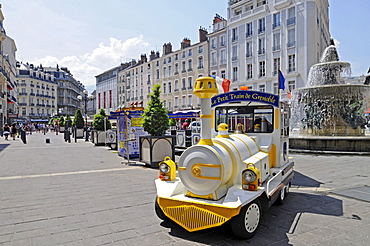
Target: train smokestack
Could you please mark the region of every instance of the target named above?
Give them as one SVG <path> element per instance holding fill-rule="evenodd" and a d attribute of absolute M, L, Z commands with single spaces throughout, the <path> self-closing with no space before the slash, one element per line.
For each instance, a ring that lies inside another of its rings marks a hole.
<path fill-rule="evenodd" d="M 211 123 L 212 119 L 211 108 L 211 98 L 217 94 L 218 92 L 216 81 L 213 77 L 201 77 L 196 80 L 194 91 L 193 93 L 200 98 L 201 102 L 201 116 L 200 114 L 201 122 L 201 138 L 198 144 L 201 145 L 213 145 L 213 142 L 211 138 Z"/>

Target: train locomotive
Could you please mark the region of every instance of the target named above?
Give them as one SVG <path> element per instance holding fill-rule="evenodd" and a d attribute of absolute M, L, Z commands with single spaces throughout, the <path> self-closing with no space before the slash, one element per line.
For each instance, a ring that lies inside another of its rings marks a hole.
<path fill-rule="evenodd" d="M 201 99 L 201 138 L 198 144 L 190 147 L 183 152 L 177 164 L 167 156 L 159 165 L 159 178 L 155 180 L 157 195 L 155 202 L 155 210 L 158 217 L 164 220 L 172 220 L 190 232 L 220 226 L 229 220 L 234 235 L 240 238 L 250 238 L 255 234 L 261 220 L 262 212 L 268 209 L 273 203 L 282 204 L 289 191 L 294 174 L 293 169 L 294 164 L 288 156 L 289 107 L 279 100 L 279 95 L 247 90 L 241 90 L 218 94 L 216 80 L 210 77 L 203 77 L 197 79 L 193 93 Z"/>

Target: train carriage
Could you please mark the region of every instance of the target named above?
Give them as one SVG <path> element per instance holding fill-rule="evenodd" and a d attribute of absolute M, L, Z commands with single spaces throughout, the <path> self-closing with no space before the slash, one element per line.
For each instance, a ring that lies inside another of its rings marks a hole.
<path fill-rule="evenodd" d="M 230 219 L 233 232 L 239 238 L 251 238 L 257 230 L 263 212 L 275 203 L 282 204 L 289 190 L 293 176 L 293 169 L 294 163 L 289 159 L 288 145 L 289 108 L 279 100 L 278 95 L 246 90 L 241 90 L 218 94 L 217 86 L 215 80 L 209 77 L 197 78 L 194 91 L 201 101 L 201 138 L 198 144 L 192 146 L 184 151 L 177 164 L 169 158 L 165 158 L 159 165 L 160 176 L 155 182 L 157 190 L 157 197 L 155 203 L 155 209 L 157 214 L 161 219 L 174 221 L 190 232 L 222 225 Z"/>

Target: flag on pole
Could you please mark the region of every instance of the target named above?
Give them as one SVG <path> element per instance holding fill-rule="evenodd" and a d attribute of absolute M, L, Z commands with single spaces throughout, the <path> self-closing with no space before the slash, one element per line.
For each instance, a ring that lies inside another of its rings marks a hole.
<path fill-rule="evenodd" d="M 283 89 L 281 90 L 286 91 L 288 98 L 291 99 L 292 97 L 291 92 L 288 87 L 285 86 L 285 78 L 281 71 L 280 70 L 279 68 L 278 73 L 278 77 L 279 89 Z M 280 96 L 280 93 L 279 94 Z"/>
<path fill-rule="evenodd" d="M 278 73 L 279 89 L 285 90 L 285 79 L 281 71 L 280 70 L 279 68 Z"/>
<path fill-rule="evenodd" d="M 219 93 L 219 94 L 229 92 L 231 82 L 230 81 L 230 80 L 219 77 L 219 76 L 212 75 L 210 76 L 216 80 L 216 81 Z"/>

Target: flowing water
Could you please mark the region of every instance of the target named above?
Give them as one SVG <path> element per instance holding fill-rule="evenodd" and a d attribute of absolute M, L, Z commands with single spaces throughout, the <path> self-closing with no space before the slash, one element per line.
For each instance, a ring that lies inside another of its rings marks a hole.
<path fill-rule="evenodd" d="M 313 65 L 310 70 L 307 82 L 307 87 L 293 90 L 291 126 L 292 134 L 319 136 L 363 136 L 366 123 L 364 112 L 368 107 L 370 103 L 370 86 L 366 85 L 356 85 L 344 84 L 343 76 L 349 76 L 351 72 L 350 63 L 339 61 L 339 57 L 336 49 L 334 45 L 329 45 L 325 50 L 318 64 Z"/>

